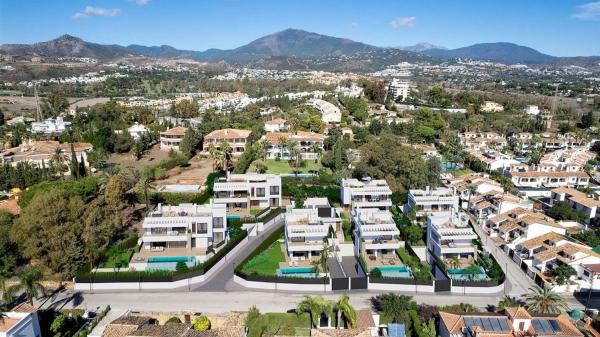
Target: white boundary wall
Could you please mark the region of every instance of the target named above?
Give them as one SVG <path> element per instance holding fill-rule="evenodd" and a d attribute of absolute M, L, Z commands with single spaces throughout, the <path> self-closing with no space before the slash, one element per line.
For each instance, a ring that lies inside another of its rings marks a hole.
<path fill-rule="evenodd" d="M 405 284 L 380 283 L 374 283 L 368 282 L 368 290 L 392 291 L 409 292 L 434 293 L 434 286 L 423 285 Z"/>
<path fill-rule="evenodd" d="M 491 294 L 503 292 L 505 288 L 505 284 L 503 283 L 499 285 L 494 287 L 465 287 L 452 285 L 451 289 L 451 293 L 456 294 Z"/>
<path fill-rule="evenodd" d="M 288 283 L 264 282 L 248 281 L 236 275 L 234 275 L 233 279 L 235 283 L 247 288 L 252 289 L 270 290 L 277 291 L 288 291 L 311 292 L 327 292 L 332 291 L 331 282 L 331 278 L 327 285 L 319 284 L 310 284 Z"/>

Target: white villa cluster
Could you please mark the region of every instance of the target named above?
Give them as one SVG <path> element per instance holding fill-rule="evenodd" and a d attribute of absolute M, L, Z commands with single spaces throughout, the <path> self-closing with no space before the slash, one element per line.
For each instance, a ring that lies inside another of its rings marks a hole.
<path fill-rule="evenodd" d="M 296 142 L 301 152 L 302 159 L 317 159 L 323 151 L 325 136 L 314 132 L 296 131 L 298 132 L 271 132 L 266 134 L 262 139 L 266 141 L 268 145 L 266 150 L 267 154 L 267 158 L 273 159 L 277 158 L 284 159 L 290 159 L 290 154 L 289 150 L 291 142 Z"/>
<path fill-rule="evenodd" d="M 210 203 L 205 205 L 189 204 L 181 204 L 177 206 L 163 205 L 161 204 L 144 219 L 142 240 L 144 252 L 160 252 L 162 257 L 171 253 L 175 256 L 195 256 L 198 262 L 206 260 L 208 253 L 226 241 L 227 221 L 225 205 L 221 204 Z"/>
<path fill-rule="evenodd" d="M 341 121 L 341 113 L 340 109 L 333 104 L 324 100 L 318 99 L 311 99 L 306 102 L 306 106 L 307 105 L 316 109 L 322 114 L 322 121 L 328 124 L 339 124 Z"/>
<path fill-rule="evenodd" d="M 61 116 L 56 118 L 49 118 L 43 121 L 39 122 L 33 122 L 31 125 L 31 132 L 35 134 L 46 134 L 44 135 L 53 134 L 60 134 L 69 129 L 71 125 L 71 122 L 64 121 L 64 120 Z"/>
<path fill-rule="evenodd" d="M 228 211 L 246 211 L 252 209 L 263 209 L 269 207 L 281 207 L 281 178 L 279 175 L 267 174 L 232 174 L 226 178 L 222 178 L 218 181 L 214 183 L 213 189 L 214 193 L 214 203 L 226 205 Z"/>
<path fill-rule="evenodd" d="M 292 259 L 310 259 L 320 255 L 325 246 L 329 245 L 327 241 L 328 235 L 332 230 L 341 233 L 341 219 L 337 210 L 331 206 L 326 198 L 307 198 L 304 203 L 304 208 L 298 209 L 288 208 L 285 218 L 285 243 L 288 256 Z"/>
<path fill-rule="evenodd" d="M 385 210 L 389 209 L 392 205 L 391 197 L 392 191 L 385 180 L 373 180 L 366 178 L 362 180 L 354 179 L 343 179 L 341 183 L 341 201 L 344 206 L 348 207 L 352 210 L 368 208 L 375 208 Z"/>

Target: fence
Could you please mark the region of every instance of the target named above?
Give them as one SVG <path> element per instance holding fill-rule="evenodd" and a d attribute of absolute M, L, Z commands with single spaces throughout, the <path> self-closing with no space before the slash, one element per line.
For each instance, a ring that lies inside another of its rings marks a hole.
<path fill-rule="evenodd" d="M 234 274 L 233 278 L 234 282 L 247 288 L 255 289 L 279 291 L 308 292 L 327 292 L 332 290 L 332 281 L 329 277 L 317 278 L 298 278 L 276 277 L 270 277 L 266 278 L 252 275 L 244 275 Z"/>

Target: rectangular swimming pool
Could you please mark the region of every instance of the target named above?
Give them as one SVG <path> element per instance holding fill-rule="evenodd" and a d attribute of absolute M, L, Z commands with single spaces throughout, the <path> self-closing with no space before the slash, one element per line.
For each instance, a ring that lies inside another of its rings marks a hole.
<path fill-rule="evenodd" d="M 489 280 L 489 278 L 485 271 L 483 267 L 481 267 L 480 266 L 479 273 L 475 274 L 471 274 L 466 271 L 468 270 L 463 268 L 461 269 L 449 269 L 447 270 L 449 275 L 452 279 L 459 280 L 467 281 L 471 280 L 480 281 L 485 280 Z"/>
<path fill-rule="evenodd" d="M 286 268 L 281 268 L 277 269 L 277 274 L 278 276 L 297 277 L 302 277 L 313 278 L 317 277 L 317 273 L 316 273 L 314 268 L 312 267 L 284 267 Z"/>
<path fill-rule="evenodd" d="M 148 262 L 191 262 L 195 260 L 195 258 L 194 257 L 182 256 L 167 256 L 165 257 L 152 257 L 148 258 Z"/>
<path fill-rule="evenodd" d="M 378 266 L 380 267 L 371 268 L 371 271 L 376 268 L 380 270 L 383 277 L 387 277 L 408 278 L 412 278 L 412 275 L 408 266 Z"/>
<path fill-rule="evenodd" d="M 177 267 L 177 262 L 184 262 L 188 268 L 193 268 L 196 264 L 196 260 L 194 257 L 180 256 L 172 256 L 168 257 L 152 257 L 148 258 L 148 262 L 145 270 L 160 270 L 175 271 Z"/>

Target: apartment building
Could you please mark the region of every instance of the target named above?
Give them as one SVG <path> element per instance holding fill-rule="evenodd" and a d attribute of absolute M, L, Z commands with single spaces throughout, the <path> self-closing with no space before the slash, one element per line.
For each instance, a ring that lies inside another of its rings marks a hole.
<path fill-rule="evenodd" d="M 342 205 L 351 209 L 352 210 L 370 208 L 375 208 L 385 210 L 391 208 L 392 204 L 391 198 L 392 192 L 389 186 L 385 180 L 374 180 L 367 178 L 360 180 L 352 178 L 353 179 L 342 179 L 340 192 Z"/>
<path fill-rule="evenodd" d="M 583 337 L 583 335 L 579 330 L 570 320 L 566 314 L 541 314 L 529 313 L 523 306 L 506 308 L 500 312 L 496 313 L 456 313 L 440 312 L 439 333 L 440 337 L 484 337 L 488 336 L 501 337 L 519 337 L 526 336 L 549 337 Z"/>
<path fill-rule="evenodd" d="M 499 151 L 490 149 L 487 147 L 481 147 L 477 148 L 466 148 L 465 151 L 471 155 L 478 159 L 485 164 L 487 170 L 492 171 L 497 171 L 502 172 L 512 165 L 517 164 L 521 164 L 512 155 L 506 154 Z"/>
<path fill-rule="evenodd" d="M 573 209 L 585 213 L 588 223 L 600 216 L 597 211 L 600 206 L 600 200 L 597 195 L 589 195 L 572 188 L 566 188 L 562 187 L 551 190 L 550 204 L 560 201 L 565 202 L 570 205 Z"/>
<path fill-rule="evenodd" d="M 404 79 L 394 78 L 390 83 L 388 87 L 388 93 L 396 100 L 401 97 L 403 102 L 407 98 L 410 93 L 410 81 Z"/>
<path fill-rule="evenodd" d="M 570 148 L 568 149 L 562 149 L 553 151 L 544 155 L 540 161 L 540 165 L 546 165 L 550 167 L 554 167 L 556 171 L 563 171 L 570 172 L 581 171 L 584 165 L 590 160 L 595 158 L 596 154 L 590 151 L 586 148 Z"/>
<path fill-rule="evenodd" d="M 176 151 L 180 151 L 180 145 L 187 131 L 187 127 L 178 126 L 173 128 L 172 128 L 160 133 L 160 149 L 166 151 L 174 150 Z"/>
<path fill-rule="evenodd" d="M 341 121 L 341 111 L 338 107 L 331 103 L 324 100 L 318 99 L 309 99 L 306 103 L 306 105 L 312 107 L 316 109 L 321 113 L 323 122 L 329 124 L 339 124 Z"/>
<path fill-rule="evenodd" d="M 511 210 L 490 218 L 484 223 L 484 229 L 489 232 L 491 238 L 498 238 L 500 242 L 504 243 L 512 247 L 521 242 L 528 240 L 550 233 L 554 233 L 562 235 L 566 234 L 566 228 L 561 225 L 551 218 L 540 212 L 536 212 L 530 209 L 518 208 Z"/>
<path fill-rule="evenodd" d="M 0 312 L 1 315 L 0 320 L 0 337 L 42 337 L 42 336 L 37 309 L 28 303 L 22 303 L 6 312 Z"/>
<path fill-rule="evenodd" d="M 54 118 L 49 118 L 43 121 L 39 122 L 31 122 L 31 132 L 35 134 L 42 134 L 46 135 L 55 134 L 60 134 L 67 130 L 71 127 L 71 122 L 66 121 L 61 117 Z"/>
<path fill-rule="evenodd" d="M 327 239 L 331 231 L 342 234 L 341 219 L 337 210 L 331 206 L 326 198 L 307 198 L 304 203 L 304 208 L 300 209 L 294 208 L 288 208 L 285 217 L 285 241 L 286 251 L 290 259 L 310 260 L 314 257 L 319 257 L 325 246 L 329 246 Z"/>
<path fill-rule="evenodd" d="M 415 189 L 409 190 L 407 203 L 404 205 L 403 210 L 404 214 L 408 214 L 413 208 L 418 218 L 425 216 L 430 213 L 436 213 L 440 212 L 445 213 L 458 210 L 459 206 L 459 196 L 455 194 L 453 189 L 440 187 L 438 188 L 431 188 L 428 186 L 424 189 Z"/>
<path fill-rule="evenodd" d="M 228 212 L 238 211 L 242 212 L 246 212 L 252 209 L 263 209 L 269 207 L 281 207 L 281 179 L 280 175 L 247 173 L 249 174 L 231 174 L 226 178 L 222 178 L 213 185 L 214 196 L 213 200 L 215 204 L 225 204 Z"/>
<path fill-rule="evenodd" d="M 266 141 L 268 145 L 266 149 L 267 158 L 273 159 L 277 158 L 284 159 L 290 159 L 290 152 L 289 150 L 292 143 L 296 143 L 300 149 L 302 159 L 314 160 L 320 157 L 324 150 L 324 144 L 325 136 L 314 132 L 297 131 L 295 132 L 272 132 L 268 133 L 262 138 Z"/>
<path fill-rule="evenodd" d="M 5 149 L 3 152 L 0 152 L 0 164 L 9 163 L 14 167 L 20 162 L 28 162 L 39 167 L 50 167 L 52 161 L 57 159 L 57 153 L 60 153 L 62 160 L 66 163 L 71 162 L 71 145 L 73 145 L 73 150 L 78 161 L 82 160 L 87 168 L 89 166 L 87 155 L 93 148 L 92 144 L 86 143 L 60 143 L 57 141 L 39 141 L 27 140 L 17 147 Z"/>
<path fill-rule="evenodd" d="M 468 261 L 475 261 L 477 257 L 477 248 L 472 242 L 479 237 L 477 235 L 468 224 L 468 217 L 465 213 L 449 212 L 442 213 L 429 213 L 427 219 L 427 248 L 434 256 L 444 261 L 451 258 L 456 258 Z"/>
<path fill-rule="evenodd" d="M 588 186 L 590 179 L 589 175 L 583 171 L 576 171 L 572 172 L 562 171 L 544 170 L 544 166 L 540 166 L 533 168 L 528 168 L 527 170 L 509 171 L 507 175 L 511 180 L 514 185 L 518 188 L 546 188 L 569 187 L 579 188 Z"/>
<path fill-rule="evenodd" d="M 396 249 L 404 246 L 404 242 L 400 240 L 400 232 L 393 219 L 391 212 L 387 210 L 381 210 L 374 208 L 367 208 L 365 209 L 357 209 L 353 215 L 355 246 L 355 255 L 361 256 L 365 259 L 376 259 L 382 256 L 391 255 L 395 256 Z"/>
<path fill-rule="evenodd" d="M 218 149 L 220 148 L 220 144 L 224 142 L 228 144 L 232 149 L 232 154 L 235 156 L 240 156 L 251 143 L 251 130 L 233 129 L 222 129 L 213 131 L 204 137 L 203 150 L 206 154 L 209 152 L 211 145 Z"/>
<path fill-rule="evenodd" d="M 265 122 L 265 131 L 268 132 L 280 132 L 288 130 L 289 126 L 287 120 L 279 118 L 276 118 Z"/>
<path fill-rule="evenodd" d="M 207 254 L 227 240 L 227 221 L 225 204 L 211 203 L 202 205 L 185 203 L 176 206 L 159 204 L 155 210 L 150 212 L 145 218 L 142 225 L 143 231 L 142 236 L 143 250 L 150 253 L 155 252 L 159 256 L 195 256 L 198 263 L 205 260 Z"/>

